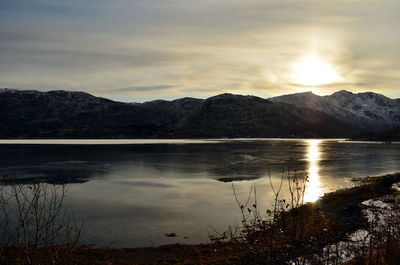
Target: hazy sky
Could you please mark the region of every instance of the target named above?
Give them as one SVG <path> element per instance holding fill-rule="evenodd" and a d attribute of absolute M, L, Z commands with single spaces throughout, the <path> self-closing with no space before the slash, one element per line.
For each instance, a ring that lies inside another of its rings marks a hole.
<path fill-rule="evenodd" d="M 284 94 L 311 90 L 318 94 L 327 94 L 343 89 L 354 91 L 373 91 L 394 98 L 400 98 L 400 0 L 308 0 L 112 0 L 0 0 L 0 87 L 45 90 L 59 89 L 84 91 L 92 94 L 125 101 L 141 101 L 159 98 L 170 99 L 188 96 L 203 98 L 225 92 L 269 97 Z"/>

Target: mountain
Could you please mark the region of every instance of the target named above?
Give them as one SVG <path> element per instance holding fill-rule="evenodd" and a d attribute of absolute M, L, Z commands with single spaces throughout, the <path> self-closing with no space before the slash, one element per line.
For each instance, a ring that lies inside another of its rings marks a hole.
<path fill-rule="evenodd" d="M 270 98 L 271 101 L 276 102 L 283 102 L 295 105 L 304 108 L 310 108 L 324 112 L 333 116 L 340 120 L 348 122 L 369 131 L 378 131 L 390 128 L 400 124 L 400 101 L 388 98 L 380 94 L 369 92 L 355 94 L 344 90 L 331 94 L 328 96 L 319 96 L 309 92 L 286 95 Z"/>
<path fill-rule="evenodd" d="M 384 141 L 388 142 L 395 141 L 400 141 L 400 126 L 396 126 L 396 127 L 390 129 L 375 133 L 364 133 L 351 137 L 353 141 L 354 140 L 373 141 Z"/>
<path fill-rule="evenodd" d="M 18 90 L 2 89 L 0 93 L 0 119 L 2 123 L 0 130 L 0 138 L 187 138 L 232 137 L 346 137 L 361 131 L 357 127 L 340 120 L 326 113 L 314 109 L 297 107 L 287 103 L 275 102 L 257 97 L 228 94 L 222 94 L 206 99 L 184 98 L 171 101 L 158 100 L 144 103 L 123 103 L 97 97 L 81 92 L 58 91 L 42 92 L 30 90 Z"/>
<path fill-rule="evenodd" d="M 336 119 L 331 116 L 319 111 L 295 107 L 291 105 L 282 103 L 275 103 L 258 97 L 227 94 L 222 94 L 204 100 L 198 112 L 187 121 L 184 126 L 176 129 L 176 135 L 180 137 L 196 137 L 200 134 L 206 137 L 319 137 L 332 137 L 340 135 L 344 136 L 356 130 L 355 128 Z"/>

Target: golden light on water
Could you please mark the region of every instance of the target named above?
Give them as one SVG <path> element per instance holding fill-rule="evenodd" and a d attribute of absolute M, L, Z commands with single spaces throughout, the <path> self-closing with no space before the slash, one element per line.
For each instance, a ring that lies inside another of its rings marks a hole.
<path fill-rule="evenodd" d="M 320 146 L 321 140 L 305 140 L 308 145 L 306 156 L 306 160 L 308 161 L 308 174 L 309 180 L 306 187 L 304 199 L 305 202 L 314 202 L 323 195 L 323 193 L 320 182 L 319 170 L 320 152 Z"/>
<path fill-rule="evenodd" d="M 341 80 L 339 75 L 334 68 L 334 67 L 316 55 L 311 55 L 306 57 L 294 65 L 294 71 L 293 78 L 294 82 L 303 85 L 311 85 L 309 86 L 327 84 L 336 82 Z"/>

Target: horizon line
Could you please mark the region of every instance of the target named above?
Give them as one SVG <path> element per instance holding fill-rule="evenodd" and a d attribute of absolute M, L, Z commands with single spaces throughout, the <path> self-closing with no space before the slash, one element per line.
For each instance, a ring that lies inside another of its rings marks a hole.
<path fill-rule="evenodd" d="M 35 89 L 11 88 L 0 88 L 0 92 L 11 91 L 31 91 L 43 93 L 62 91 L 65 92 L 80 93 L 84 93 L 98 98 L 102 98 L 110 100 L 115 102 L 130 103 L 143 103 L 155 101 L 173 101 L 181 99 L 188 98 L 203 100 L 206 100 L 210 98 L 226 94 L 238 96 L 250 96 L 268 100 L 274 98 L 283 96 L 303 94 L 312 94 L 321 97 L 330 96 L 336 93 L 342 92 L 346 92 L 354 95 L 370 93 L 380 95 L 392 100 L 399 100 L 400 98 L 393 98 L 389 97 L 384 94 L 370 91 L 357 92 L 353 92 L 345 89 L 341 89 L 334 92 L 330 94 L 318 94 L 313 92 L 312 90 L 301 92 L 290 93 L 277 95 L 278 96 L 268 97 L 264 98 L 253 94 L 240 94 L 228 92 L 219 93 L 209 97 L 203 97 L 205 98 L 187 96 L 171 99 L 167 99 L 157 98 L 150 100 L 140 102 L 128 101 L 115 100 L 108 97 L 100 96 L 87 92 L 80 90 L 71 90 L 61 89 L 47 90 L 43 91 Z"/>

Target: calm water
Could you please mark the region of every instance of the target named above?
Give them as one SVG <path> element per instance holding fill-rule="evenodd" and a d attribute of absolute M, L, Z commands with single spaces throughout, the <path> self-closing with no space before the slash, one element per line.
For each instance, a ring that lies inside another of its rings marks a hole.
<path fill-rule="evenodd" d="M 276 184 L 279 180 L 282 170 L 290 163 L 291 167 L 308 173 L 310 179 L 305 196 L 307 201 L 313 201 L 326 192 L 352 185 L 351 178 L 376 175 L 400 171 L 400 144 L 388 144 L 353 142 L 347 142 L 339 140 L 293 140 L 257 139 L 255 140 L 120 140 L 78 140 L 12 141 L 0 140 L 0 175 L 14 173 L 24 183 L 31 183 L 34 179 L 45 182 L 58 184 L 62 183 L 67 184 L 68 191 L 66 205 L 79 217 L 85 220 L 85 242 L 99 246 L 122 247 L 144 246 L 179 242 L 190 243 L 207 242 L 209 234 L 239 223 L 240 213 L 233 196 L 232 187 L 233 182 L 240 200 L 245 200 L 251 186 L 256 184 L 258 201 L 263 210 L 271 206 L 271 190 L 268 184 L 268 171 Z M 167 238 L 163 233 L 177 233 L 177 238 Z"/>

